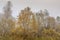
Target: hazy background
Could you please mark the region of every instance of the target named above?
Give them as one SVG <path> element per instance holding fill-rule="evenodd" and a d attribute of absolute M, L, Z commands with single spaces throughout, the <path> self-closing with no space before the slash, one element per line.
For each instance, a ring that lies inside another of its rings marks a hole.
<path fill-rule="evenodd" d="M 17 16 L 20 11 L 21 10 L 28 6 L 30 7 L 33 12 L 37 12 L 42 9 L 42 10 L 47 9 L 49 12 L 50 16 L 57 17 L 55 16 L 60 16 L 60 0 L 0 0 L 0 13 L 2 13 L 4 5 L 5 6 L 7 2 L 7 1 L 11 1 L 13 6 L 12 11 L 13 9 L 13 16 L 16 17 L 17 17 Z"/>

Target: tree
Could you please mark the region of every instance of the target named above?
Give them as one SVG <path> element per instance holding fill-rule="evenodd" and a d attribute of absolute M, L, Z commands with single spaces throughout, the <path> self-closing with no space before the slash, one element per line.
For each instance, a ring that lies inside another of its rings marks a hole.
<path fill-rule="evenodd" d="M 55 18 L 53 17 L 48 17 L 47 20 L 47 27 L 55 28 Z"/>
<path fill-rule="evenodd" d="M 13 27 L 14 29 L 15 23 L 14 21 L 16 20 L 12 17 L 11 13 L 12 15 L 11 8 L 11 2 L 9 0 L 7 4 L 4 8 L 4 12 L 0 25 L 0 27 L 4 28 L 2 29 L 4 33 L 9 32 L 10 32 Z"/>
<path fill-rule="evenodd" d="M 58 15 L 56 18 L 56 27 L 55 28 L 57 32 L 60 32 L 60 17 Z"/>
<path fill-rule="evenodd" d="M 29 30 L 30 28 L 30 24 L 31 16 L 33 15 L 32 12 L 31 12 L 29 7 L 28 7 L 23 10 L 21 12 L 18 17 L 18 21 L 19 27 L 21 27 L 25 29 L 25 30 Z"/>
<path fill-rule="evenodd" d="M 44 14 L 47 18 L 49 15 L 49 13 L 47 9 L 44 9 Z"/>
<path fill-rule="evenodd" d="M 4 8 L 4 17 L 7 18 L 11 17 L 12 11 L 11 9 L 12 5 L 10 1 L 9 0 L 7 4 Z"/>
<path fill-rule="evenodd" d="M 60 17 L 58 15 L 56 19 L 56 20 L 59 25 L 60 22 Z"/>
<path fill-rule="evenodd" d="M 41 9 L 39 13 L 36 13 L 36 18 L 38 26 L 38 31 L 41 31 L 42 29 L 43 26 L 44 28 L 44 15 L 42 10 Z"/>

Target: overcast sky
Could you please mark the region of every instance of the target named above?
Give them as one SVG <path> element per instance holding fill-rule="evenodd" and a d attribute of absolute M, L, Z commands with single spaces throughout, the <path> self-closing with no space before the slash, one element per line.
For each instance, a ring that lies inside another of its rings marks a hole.
<path fill-rule="evenodd" d="M 13 16 L 16 17 L 20 11 L 21 10 L 28 6 L 30 7 L 33 12 L 37 12 L 42 9 L 42 10 L 47 9 L 49 12 L 50 16 L 57 17 L 55 16 L 60 16 L 60 0 L 0 0 L 0 13 L 2 13 L 4 5 L 6 5 L 7 1 L 11 1 L 13 6 L 12 11 L 13 9 Z"/>

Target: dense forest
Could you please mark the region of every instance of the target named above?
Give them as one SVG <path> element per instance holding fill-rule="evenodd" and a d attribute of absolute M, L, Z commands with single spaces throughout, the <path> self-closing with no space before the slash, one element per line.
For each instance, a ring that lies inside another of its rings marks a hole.
<path fill-rule="evenodd" d="M 44 11 L 42 10 L 38 11 L 40 12 L 35 12 L 37 13 L 32 12 L 30 7 L 27 7 L 20 11 L 19 15 L 17 17 L 17 21 L 12 15 L 12 9 L 11 11 L 12 5 L 10 1 L 6 2 L 8 3 L 3 7 L 3 12 L 4 13 L 0 14 L 0 40 L 60 40 L 60 17 L 58 16 L 55 18 L 49 15 L 49 13 L 47 9 L 44 9 Z"/>

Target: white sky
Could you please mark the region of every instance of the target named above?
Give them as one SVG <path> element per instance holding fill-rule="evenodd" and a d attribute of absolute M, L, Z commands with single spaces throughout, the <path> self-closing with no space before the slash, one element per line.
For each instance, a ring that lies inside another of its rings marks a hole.
<path fill-rule="evenodd" d="M 0 11 L 2 14 L 3 8 L 3 7 L 6 5 L 7 1 L 11 1 L 13 5 L 13 16 L 16 17 L 21 10 L 28 6 L 30 7 L 33 12 L 37 12 L 42 9 L 42 10 L 47 9 L 48 10 L 50 15 L 54 17 L 59 16 L 60 16 L 60 0 L 0 0 Z"/>

